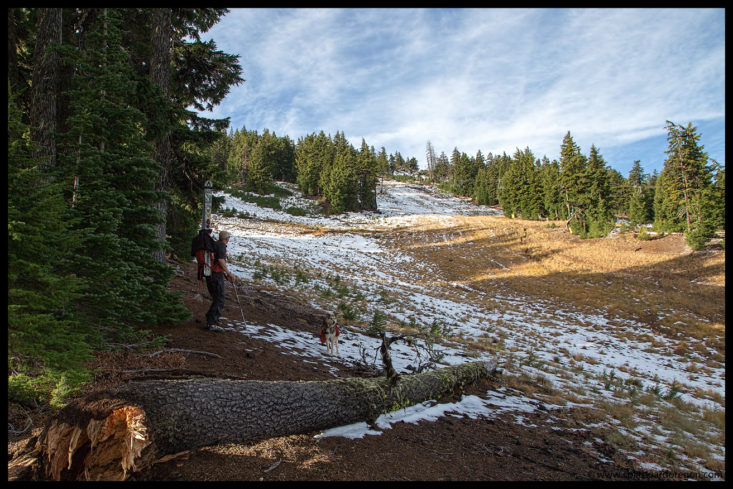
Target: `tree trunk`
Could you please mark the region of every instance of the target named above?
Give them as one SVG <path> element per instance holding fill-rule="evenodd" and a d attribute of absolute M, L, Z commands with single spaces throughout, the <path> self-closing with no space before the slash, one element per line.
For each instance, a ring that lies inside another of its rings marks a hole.
<path fill-rule="evenodd" d="M 125 480 L 132 471 L 138 471 L 172 454 L 205 446 L 227 443 L 249 443 L 273 437 L 310 432 L 362 421 L 374 421 L 380 414 L 443 396 L 461 386 L 489 376 L 496 370 L 496 363 L 474 362 L 419 374 L 401 376 L 393 386 L 388 378 L 350 378 L 325 381 L 257 381 L 200 379 L 182 380 L 159 380 L 132 382 L 112 390 L 98 392 L 67 406 L 47 424 L 36 447 L 38 457 L 37 476 L 44 479 L 65 480 Z"/>
<path fill-rule="evenodd" d="M 56 82 L 58 78 L 59 56 L 53 45 L 61 45 L 62 9 L 58 8 L 39 8 L 38 13 L 37 35 L 34 50 L 33 63 L 31 117 L 31 138 L 33 142 L 39 144 L 33 155 L 44 159 L 43 164 L 50 168 L 56 166 L 56 144 L 55 140 L 57 112 L 56 103 Z"/>
<path fill-rule="evenodd" d="M 153 83 L 161 88 L 164 95 L 168 96 L 170 83 L 170 50 L 172 29 L 170 8 L 158 8 L 153 10 L 153 27 L 151 44 L 150 76 Z M 170 156 L 170 141 L 167 133 L 156 142 L 155 159 L 160 163 L 160 177 L 155 190 L 166 192 L 169 190 Z M 163 200 L 156 205 L 162 215 L 163 221 L 157 225 L 157 235 L 162 247 L 166 240 L 167 201 Z M 161 250 L 154 253 L 155 259 L 160 262 L 166 262 L 165 250 Z"/>
<path fill-rule="evenodd" d="M 13 94 L 17 94 L 22 86 L 22 78 L 19 73 L 17 52 L 18 48 L 18 35 L 16 29 L 16 8 L 8 8 L 8 73 L 9 83 Z"/>

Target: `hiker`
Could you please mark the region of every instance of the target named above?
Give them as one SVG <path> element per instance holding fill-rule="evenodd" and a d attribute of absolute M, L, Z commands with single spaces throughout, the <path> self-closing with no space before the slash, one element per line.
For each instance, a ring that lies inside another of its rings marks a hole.
<path fill-rule="evenodd" d="M 226 231 L 221 231 L 219 235 L 219 239 L 215 242 L 214 247 L 215 248 L 210 276 L 206 277 L 207 288 L 212 298 L 212 303 L 206 315 L 207 330 L 216 331 L 224 331 L 218 324 L 224 307 L 225 301 L 225 278 L 230 280 L 234 284 L 238 278 L 229 271 L 226 263 L 227 253 L 227 247 L 231 234 Z"/>

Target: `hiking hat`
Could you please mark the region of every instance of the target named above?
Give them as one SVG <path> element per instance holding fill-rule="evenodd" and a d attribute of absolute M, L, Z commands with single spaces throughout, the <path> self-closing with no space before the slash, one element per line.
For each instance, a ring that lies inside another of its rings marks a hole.
<path fill-rule="evenodd" d="M 231 235 L 229 232 L 225 231 L 221 231 L 219 234 L 219 240 L 226 240 L 228 237 L 229 239 Z"/>

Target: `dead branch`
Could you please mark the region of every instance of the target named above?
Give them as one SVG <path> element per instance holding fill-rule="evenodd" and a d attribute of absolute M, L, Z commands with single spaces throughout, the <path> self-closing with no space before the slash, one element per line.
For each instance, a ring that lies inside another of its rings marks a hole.
<path fill-rule="evenodd" d="M 166 349 L 162 350 L 149 354 L 144 354 L 143 356 L 153 357 L 163 353 L 175 352 L 186 353 L 198 354 L 207 356 L 211 356 L 217 358 L 222 358 L 222 356 L 214 353 L 203 351 L 184 349 L 175 348 Z"/>

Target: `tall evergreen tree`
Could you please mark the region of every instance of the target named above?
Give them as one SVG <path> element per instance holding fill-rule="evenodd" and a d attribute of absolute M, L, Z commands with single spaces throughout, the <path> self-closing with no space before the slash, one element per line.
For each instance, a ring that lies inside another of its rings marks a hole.
<path fill-rule="evenodd" d="M 444 152 L 441 152 L 436 161 L 435 172 L 435 177 L 438 182 L 445 182 L 451 177 L 452 173 L 452 169 L 449 158 L 445 154 Z"/>
<path fill-rule="evenodd" d="M 648 179 L 648 175 L 644 173 L 639 160 L 636 160 L 633 165 L 628 177 L 629 199 L 627 209 L 627 214 L 629 221 L 632 225 L 649 223 L 652 219 L 653 209 L 653 191 L 650 187 Z"/>
<path fill-rule="evenodd" d="M 712 226 L 715 230 L 725 229 L 726 200 L 725 183 L 725 167 L 721 165 L 714 160 L 712 160 L 711 168 L 713 172 L 713 183 L 707 190 L 706 200 L 708 200 L 710 206 L 707 215 Z"/>
<path fill-rule="evenodd" d="M 568 228 L 583 236 L 587 233 L 587 223 L 585 219 L 585 214 L 588 210 L 589 204 L 588 192 L 589 186 L 586 164 L 587 160 L 581 153 L 579 146 L 575 143 L 569 131 L 562 141 L 560 156 L 560 184 L 561 190 L 564 195 L 568 218 Z"/>
<path fill-rule="evenodd" d="M 376 188 L 377 176 L 377 159 L 373 152 L 369 147 L 363 138 L 361 147 L 357 156 L 356 168 L 358 189 L 357 193 L 360 209 L 373 210 L 377 210 Z"/>
<path fill-rule="evenodd" d="M 543 206 L 548 218 L 556 220 L 561 219 L 567 219 L 567 210 L 560 186 L 560 170 L 559 163 L 554 160 L 551 162 L 545 157 L 540 169 L 539 179 L 542 192 Z"/>
<path fill-rule="evenodd" d="M 585 216 L 587 220 L 588 233 L 590 237 L 598 237 L 605 236 L 613 228 L 615 221 L 610 202 L 610 189 L 608 171 L 604 160 L 597 148 L 593 144 L 590 150 L 586 168 L 587 180 L 589 187 L 587 195 L 587 200 L 588 211 Z"/>
<path fill-rule="evenodd" d="M 87 297 L 91 313 L 106 324 L 126 325 L 130 322 L 147 325 L 179 320 L 189 315 L 180 301 L 164 288 L 174 273 L 168 266 L 155 260 L 152 254 L 162 246 L 156 238 L 155 227 L 163 218 L 155 206 L 162 196 L 155 188 L 159 173 L 159 166 L 151 157 L 150 147 L 139 128 L 145 125 L 145 117 L 135 106 L 135 77 L 131 72 L 128 56 L 121 42 L 120 16 L 114 8 L 96 11 L 84 50 L 79 53 L 78 68 L 74 81 L 71 109 L 73 113 L 70 131 L 64 135 L 64 158 L 75 162 L 64 167 L 75 167 L 79 182 L 74 209 L 84 235 L 82 253 L 77 257 L 79 274 L 91 283 Z"/>
<path fill-rule="evenodd" d="M 33 62 L 31 116 L 31 136 L 39 156 L 48 166 L 56 166 L 56 144 L 55 137 L 57 122 L 57 85 L 59 65 L 59 48 L 61 44 L 62 18 L 62 8 L 40 8 L 38 12 L 38 21 Z"/>
<path fill-rule="evenodd" d="M 452 175 L 451 190 L 454 193 L 461 196 L 470 196 L 473 192 L 473 183 L 476 175 L 471 160 L 466 153 L 460 152 L 455 148 L 451 158 L 451 162 L 453 169 Z"/>
<path fill-rule="evenodd" d="M 152 25 L 150 71 L 150 78 L 153 84 L 160 89 L 161 95 L 167 98 L 169 94 L 170 78 L 170 57 L 172 30 L 171 15 L 171 8 L 155 8 L 152 13 Z M 162 244 L 166 242 L 166 222 L 168 205 L 169 175 L 171 170 L 170 163 L 170 154 L 171 150 L 169 136 L 170 127 L 166 130 L 161 131 L 155 143 L 155 158 L 160 167 L 160 174 L 156 189 L 164 195 L 157 207 L 163 217 L 157 225 L 157 237 Z M 161 248 L 153 254 L 157 260 L 162 263 L 166 261 L 165 248 Z"/>
<path fill-rule="evenodd" d="M 62 402 L 64 395 L 77 389 L 92 376 L 83 367 L 83 362 L 88 361 L 99 336 L 77 313 L 77 304 L 84 294 L 86 282 L 77 275 L 71 258 L 79 251 L 80 233 L 71 230 L 74 223 L 68 202 L 63 193 L 65 179 L 50 176 L 62 176 L 58 168 L 50 168 L 44 158 L 40 156 L 28 139 L 29 128 L 23 122 L 9 83 L 8 110 L 8 389 L 9 399 L 27 401 L 38 398 L 56 404 Z"/>
<path fill-rule="evenodd" d="M 481 168 L 477 174 L 474 183 L 473 200 L 479 205 L 493 205 L 495 202 L 495 197 L 493 191 L 492 191 L 494 187 L 488 168 Z"/>
<path fill-rule="evenodd" d="M 527 147 L 524 151 L 517 149 L 509 169 L 503 173 L 501 184 L 501 190 L 499 194 L 499 200 L 506 215 L 520 215 L 525 219 L 537 219 L 545 213 L 542 198 L 542 190 L 538 172 L 535 163 L 534 154 Z"/>
<path fill-rule="evenodd" d="M 196 210 L 203 182 L 220 170 L 210 159 L 206 148 L 223 136 L 227 120 L 202 119 L 187 107 L 210 108 L 221 101 L 232 84 L 242 81 L 236 58 L 216 50 L 214 43 L 201 43 L 198 33 L 212 27 L 226 9 L 69 8 L 65 9 L 9 9 L 9 86 L 25 91 L 19 99 L 13 93 L 13 118 L 9 117 L 9 320 L 13 335 L 8 350 L 36 356 L 61 386 L 84 355 L 110 338 L 127 335 L 133 326 L 150 327 L 189 316 L 179 297 L 165 289 L 174 272 L 168 265 L 152 258 L 169 248 L 155 228 L 165 222 L 170 241 L 187 250 L 199 214 Z M 163 183 L 166 148 L 170 148 L 168 184 Z M 29 144 L 26 133 L 32 133 L 35 144 Z M 21 124 L 31 124 L 26 131 L 17 130 Z"/>
<path fill-rule="evenodd" d="M 331 170 L 328 174 L 328 180 L 324 189 L 324 197 L 331 206 L 332 212 L 339 213 L 346 211 L 358 210 L 359 206 L 358 201 L 358 181 L 356 171 L 356 162 L 357 156 L 355 151 L 350 146 L 344 146 L 337 150 Z M 337 149 L 339 145 L 337 142 Z"/>
<path fill-rule="evenodd" d="M 297 180 L 300 188 L 304 195 L 317 196 L 323 196 L 323 187 L 321 183 L 321 174 L 331 167 L 333 161 L 335 149 L 330 137 L 326 135 L 322 130 L 318 135 L 314 133 L 306 136 L 300 139 L 297 145 L 295 155 L 295 161 Z"/>
<path fill-rule="evenodd" d="M 655 201 L 655 224 L 658 229 L 669 232 L 676 231 L 692 232 L 695 227 L 704 221 L 705 217 L 698 209 L 692 208 L 700 201 L 695 198 L 697 194 L 711 183 L 711 171 L 708 165 L 708 157 L 699 143 L 700 137 L 695 127 L 690 124 L 685 128 L 667 120 L 668 140 L 667 158 L 661 174 L 658 188 L 662 193 Z"/>

